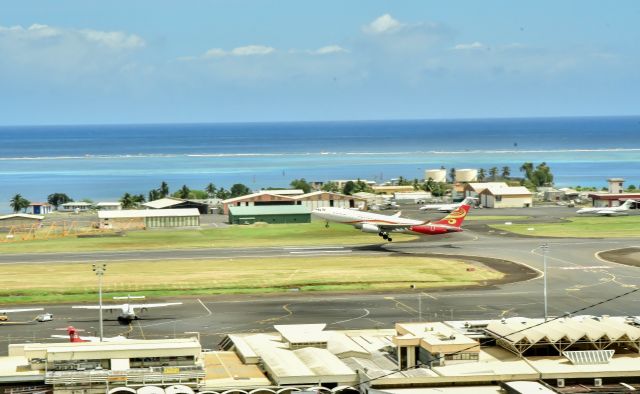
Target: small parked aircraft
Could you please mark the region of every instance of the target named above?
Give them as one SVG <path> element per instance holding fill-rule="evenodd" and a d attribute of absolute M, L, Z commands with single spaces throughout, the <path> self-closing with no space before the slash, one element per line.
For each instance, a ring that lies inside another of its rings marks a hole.
<path fill-rule="evenodd" d="M 419 208 L 422 211 L 426 211 L 431 210 L 441 212 L 451 212 L 463 205 L 473 205 L 477 199 L 473 197 L 466 197 L 462 202 L 450 204 L 432 204 L 424 205 Z"/>
<path fill-rule="evenodd" d="M 629 199 L 625 201 L 622 205 L 615 207 L 586 208 L 582 208 L 575 213 L 580 214 L 590 214 L 602 216 L 614 216 L 627 215 L 629 210 L 634 202 L 635 203 L 637 201 Z"/>
<path fill-rule="evenodd" d="M 128 296 L 126 297 L 113 297 L 113 299 L 125 299 L 129 301 L 125 304 L 107 305 L 103 305 L 101 309 L 110 311 L 117 310 L 121 312 L 118 317 L 118 321 L 127 323 L 140 318 L 136 313 L 136 309 L 142 312 L 149 308 L 156 308 L 177 305 L 181 305 L 181 302 L 161 303 L 155 303 L 147 304 L 149 303 L 133 304 L 129 302 L 133 299 L 144 299 L 144 296 Z M 82 305 L 80 306 L 72 306 L 73 309 L 83 309 L 100 310 L 100 305 Z"/>

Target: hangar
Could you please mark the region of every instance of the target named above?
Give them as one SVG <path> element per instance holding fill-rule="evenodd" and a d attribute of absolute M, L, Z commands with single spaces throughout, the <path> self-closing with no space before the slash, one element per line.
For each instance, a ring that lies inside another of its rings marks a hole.
<path fill-rule="evenodd" d="M 274 206 L 288 206 L 295 205 L 307 207 L 310 210 L 320 207 L 361 208 L 366 207 L 366 200 L 358 197 L 337 193 L 322 191 L 318 191 L 304 194 L 282 193 L 286 191 L 274 190 L 266 190 L 260 192 L 229 199 L 223 201 L 223 213 L 229 215 L 229 207 Z"/>
<path fill-rule="evenodd" d="M 273 205 L 269 206 L 233 206 L 229 207 L 229 224 L 252 224 L 256 222 L 264 222 L 273 224 L 296 223 L 310 223 L 311 219 L 311 213 L 310 209 L 304 206 L 294 205 Z"/>
<path fill-rule="evenodd" d="M 128 229 L 165 228 L 188 227 L 196 227 L 200 225 L 200 214 L 197 208 L 185 208 L 181 209 L 135 210 L 103 211 L 98 211 L 99 223 L 101 229 L 117 229 L 121 230 Z"/>
<path fill-rule="evenodd" d="M 142 204 L 142 206 L 151 209 L 183 209 L 194 208 L 198 209 L 200 214 L 205 214 L 209 213 L 209 205 L 205 203 L 198 202 L 191 200 L 172 197 L 167 197 L 155 200 Z"/>

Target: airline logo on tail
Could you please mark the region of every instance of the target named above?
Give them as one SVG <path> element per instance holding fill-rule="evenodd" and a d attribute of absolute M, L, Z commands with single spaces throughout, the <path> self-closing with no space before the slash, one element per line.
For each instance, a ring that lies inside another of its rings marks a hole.
<path fill-rule="evenodd" d="M 465 204 L 459 207 L 444 218 L 434 223 L 434 224 L 438 224 L 451 226 L 456 227 L 460 227 L 468 213 L 470 206 Z"/>

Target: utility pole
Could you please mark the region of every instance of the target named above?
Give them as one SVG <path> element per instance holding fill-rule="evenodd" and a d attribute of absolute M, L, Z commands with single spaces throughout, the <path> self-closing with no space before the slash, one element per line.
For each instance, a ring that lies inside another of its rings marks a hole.
<path fill-rule="evenodd" d="M 100 342 L 104 341 L 103 340 L 104 333 L 103 330 L 103 312 L 102 297 L 102 293 L 103 277 L 106 270 L 107 265 L 103 263 L 98 265 L 94 264 L 92 265 L 92 269 L 98 277 L 99 285 L 99 320 Z"/>
<path fill-rule="evenodd" d="M 543 292 L 544 300 L 544 321 L 546 322 L 548 319 L 548 312 L 547 289 L 547 260 L 548 244 L 544 244 L 540 246 L 543 253 L 543 278 L 544 288 Z"/>

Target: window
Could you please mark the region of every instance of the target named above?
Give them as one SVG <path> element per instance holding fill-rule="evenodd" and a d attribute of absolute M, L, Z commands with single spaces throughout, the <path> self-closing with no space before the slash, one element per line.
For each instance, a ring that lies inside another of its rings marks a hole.
<path fill-rule="evenodd" d="M 502 196 L 495 196 L 495 200 L 498 202 L 502 201 Z"/>

